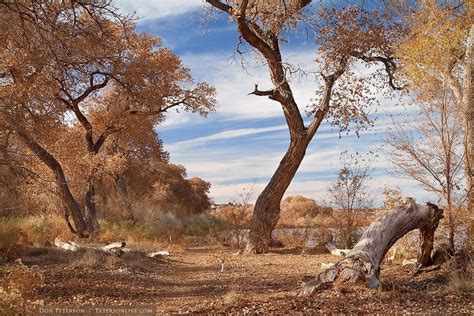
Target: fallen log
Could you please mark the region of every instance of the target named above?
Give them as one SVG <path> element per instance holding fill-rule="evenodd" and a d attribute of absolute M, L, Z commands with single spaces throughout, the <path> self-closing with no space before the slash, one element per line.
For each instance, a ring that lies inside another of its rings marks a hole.
<path fill-rule="evenodd" d="M 64 241 L 59 238 L 55 238 L 54 243 L 56 247 L 66 250 L 72 251 L 74 252 L 80 249 L 80 246 L 77 244 L 71 241 L 67 242 Z"/>
<path fill-rule="evenodd" d="M 55 246 L 62 249 L 75 252 L 81 249 L 93 249 L 103 251 L 107 253 L 115 254 L 119 256 L 123 254 L 126 244 L 125 242 L 117 242 L 109 244 L 104 246 L 86 245 L 81 245 L 76 243 L 72 241 L 64 241 L 58 237 L 54 241 Z"/>
<path fill-rule="evenodd" d="M 432 262 L 431 255 L 433 248 L 434 233 L 444 212 L 433 204 L 419 205 L 411 198 L 406 198 L 403 202 L 396 206 L 386 215 L 378 219 L 369 226 L 353 249 L 340 261 L 334 267 L 324 270 L 316 277 L 308 282 L 304 283 L 300 296 L 310 295 L 333 284 L 350 283 L 348 284 L 363 283 L 369 288 L 382 288 L 379 279 L 380 265 L 385 255 L 395 242 L 409 232 L 416 229 L 420 230 L 421 247 L 418 262 L 419 267 L 429 266 Z"/>
<path fill-rule="evenodd" d="M 165 257 L 170 256 L 170 252 L 168 251 L 159 251 L 155 252 L 149 253 L 145 256 L 153 258 L 156 257 Z"/>
<path fill-rule="evenodd" d="M 114 249 L 121 249 L 125 247 L 126 245 L 126 243 L 122 241 L 123 242 L 118 242 L 112 243 L 102 247 L 101 249 L 104 251 L 108 251 L 109 252 L 113 250 Z"/>

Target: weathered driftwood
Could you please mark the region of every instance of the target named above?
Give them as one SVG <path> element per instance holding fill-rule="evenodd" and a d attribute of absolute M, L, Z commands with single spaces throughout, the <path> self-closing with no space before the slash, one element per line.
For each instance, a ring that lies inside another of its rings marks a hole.
<path fill-rule="evenodd" d="M 101 249 L 104 251 L 108 251 L 109 252 L 113 250 L 114 249 L 121 249 L 125 247 L 126 245 L 126 243 L 124 242 L 115 242 L 102 247 Z"/>
<path fill-rule="evenodd" d="M 76 243 L 72 241 L 64 241 L 59 238 L 55 238 L 54 243 L 56 247 L 66 250 L 75 252 L 81 249 L 91 249 L 100 250 L 109 253 L 113 253 L 119 255 L 123 254 L 126 244 L 125 242 L 117 242 L 109 244 L 105 246 L 85 245 L 81 245 Z"/>
<path fill-rule="evenodd" d="M 216 257 L 216 261 L 221 265 L 220 273 L 223 273 L 224 271 L 224 262 L 220 257 Z"/>
<path fill-rule="evenodd" d="M 62 249 L 72 251 L 74 252 L 80 249 L 81 247 L 77 244 L 71 241 L 66 242 L 62 240 L 59 238 L 55 238 L 54 242 L 55 246 Z"/>
<path fill-rule="evenodd" d="M 443 211 L 433 204 L 421 205 L 416 204 L 412 198 L 407 198 L 386 215 L 372 223 L 363 234 L 361 238 L 349 254 L 332 268 L 322 271 L 317 277 L 306 283 L 304 285 L 300 295 L 310 295 L 317 291 L 334 283 L 353 283 L 364 282 L 367 287 L 372 288 L 380 288 L 381 284 L 379 280 L 380 265 L 387 252 L 395 242 L 409 232 L 415 229 L 420 229 L 421 247 L 420 255 L 418 259 L 418 263 L 420 267 L 424 267 L 429 266 L 432 262 L 431 254 L 433 249 L 433 243 L 434 233 L 442 217 Z"/>
<path fill-rule="evenodd" d="M 352 249 L 340 249 L 338 248 L 333 244 L 329 242 L 326 245 L 326 247 L 330 252 L 333 255 L 337 256 L 341 256 L 343 257 L 347 255 L 351 250 Z"/>
<path fill-rule="evenodd" d="M 72 241 L 64 241 L 59 238 L 54 239 L 54 244 L 59 248 L 66 250 L 75 252 L 81 249 L 92 249 L 105 252 L 110 254 L 114 254 L 120 256 L 125 252 L 131 251 L 126 247 L 126 243 L 122 241 L 123 242 L 115 242 L 104 246 L 96 245 L 88 245 L 84 244 L 80 245 Z M 146 256 L 151 258 L 160 257 L 166 257 L 170 256 L 170 252 L 165 250 L 164 251 L 160 251 L 148 253 L 145 254 Z"/>
<path fill-rule="evenodd" d="M 334 263 L 321 263 L 321 269 L 328 269 L 333 268 L 337 265 Z"/>
<path fill-rule="evenodd" d="M 155 252 L 149 253 L 145 256 L 153 258 L 156 257 L 165 257 L 170 256 L 170 252 L 168 251 L 159 251 Z"/>
<path fill-rule="evenodd" d="M 394 248 L 394 249 L 392 253 L 387 259 L 389 261 L 393 261 L 395 259 L 397 252 L 397 248 Z"/>
<path fill-rule="evenodd" d="M 403 259 L 402 264 L 402 266 L 411 265 L 417 265 L 418 261 L 417 259 Z"/>

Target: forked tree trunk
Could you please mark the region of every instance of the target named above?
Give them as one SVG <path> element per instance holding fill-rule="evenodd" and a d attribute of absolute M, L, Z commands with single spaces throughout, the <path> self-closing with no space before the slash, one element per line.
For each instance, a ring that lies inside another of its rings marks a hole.
<path fill-rule="evenodd" d="M 271 241 L 271 234 L 278 221 L 280 212 L 280 205 L 283 195 L 290 184 L 298 169 L 304 157 L 309 141 L 303 137 L 299 139 L 292 140 L 286 153 L 268 184 L 259 196 L 256 201 L 249 234 L 249 237 L 246 248 L 246 252 L 255 253 L 266 253 Z"/>
<path fill-rule="evenodd" d="M 380 288 L 381 284 L 379 280 L 380 269 L 380 265 L 385 255 L 394 243 L 409 232 L 415 229 L 420 229 L 421 248 L 418 263 L 420 267 L 428 266 L 432 264 L 432 256 L 434 233 L 444 212 L 434 204 L 418 205 L 409 197 L 404 203 L 393 208 L 388 214 L 372 223 L 364 233 L 359 241 L 348 255 L 332 268 L 323 271 L 314 279 L 305 284 L 300 295 L 310 295 L 334 283 L 347 283 L 352 284 L 359 283 L 363 283 L 370 288 Z"/>

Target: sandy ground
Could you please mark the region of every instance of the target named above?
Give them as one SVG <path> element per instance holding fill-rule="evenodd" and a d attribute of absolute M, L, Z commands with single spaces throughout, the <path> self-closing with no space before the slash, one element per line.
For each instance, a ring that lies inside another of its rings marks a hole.
<path fill-rule="evenodd" d="M 232 250 L 219 247 L 195 247 L 173 252 L 168 259 L 148 258 L 141 253 L 126 253 L 120 258 L 106 258 L 105 263 L 86 259 L 84 253 L 76 254 L 51 248 L 31 252 L 21 259 L 25 265 L 38 265 L 45 276 L 45 285 L 39 289 L 38 296 L 47 306 L 84 305 L 119 306 L 154 305 L 158 313 L 177 312 L 181 313 L 194 312 L 242 312 L 246 313 L 263 312 L 291 313 L 296 312 L 344 312 L 387 313 L 416 313 L 449 315 L 474 312 L 472 294 L 453 294 L 446 290 L 446 270 L 431 271 L 416 277 L 410 277 L 411 268 L 392 265 L 384 266 L 381 273 L 384 290 L 369 290 L 362 288 L 348 288 L 330 289 L 308 298 L 296 297 L 300 282 L 306 277 L 317 275 L 322 263 L 336 262 L 338 258 L 328 254 L 301 255 L 296 251 L 281 249 L 265 255 L 234 255 Z M 9 265 L 0 266 L 0 275 L 4 275 Z M 220 272 L 221 266 L 216 257 L 224 261 L 224 271 Z"/>

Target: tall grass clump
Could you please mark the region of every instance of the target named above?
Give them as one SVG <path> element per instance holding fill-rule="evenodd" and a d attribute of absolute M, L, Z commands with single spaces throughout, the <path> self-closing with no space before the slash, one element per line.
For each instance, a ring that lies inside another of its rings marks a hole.
<path fill-rule="evenodd" d="M 100 240 L 104 242 L 113 242 L 119 240 L 123 240 L 131 242 L 163 242 L 176 244 L 186 240 L 190 237 L 194 237 L 202 242 L 217 241 L 222 232 L 227 230 L 229 225 L 223 220 L 206 213 L 189 215 L 180 217 L 170 212 L 153 212 L 147 211 L 148 217 L 142 216 L 136 216 L 140 219 L 135 222 L 128 220 L 122 220 L 116 221 L 104 220 L 100 222 L 101 226 Z"/>
<path fill-rule="evenodd" d="M 57 236 L 65 240 L 69 240 L 74 238 L 74 236 L 67 226 L 64 219 L 57 215 L 45 215 L 43 216 L 32 216 L 21 219 L 18 224 L 26 239 L 29 244 L 35 246 L 44 246 L 52 243 Z"/>
<path fill-rule="evenodd" d="M 8 217 L 0 217 L 0 262 L 3 263 L 17 258 L 21 255 L 23 240 L 23 236 L 22 232 L 18 226 L 19 219 Z"/>

